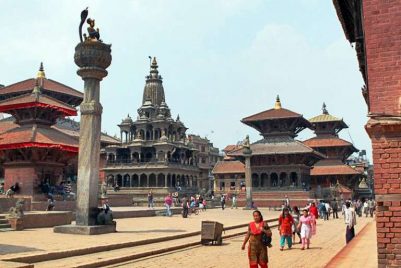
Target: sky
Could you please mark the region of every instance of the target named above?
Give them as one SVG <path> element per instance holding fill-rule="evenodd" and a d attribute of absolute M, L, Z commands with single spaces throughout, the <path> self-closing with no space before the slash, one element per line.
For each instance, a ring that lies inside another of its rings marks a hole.
<path fill-rule="evenodd" d="M 353 142 L 358 149 L 365 149 L 371 159 L 371 143 L 364 129 L 367 118 L 367 108 L 361 93 L 363 82 L 358 66 L 355 50 L 346 39 L 331 1 L 309 0 L 198 0 L 146 0 L 124 1 L 32 0 L 26 1 L 0 0 L 0 21 L 1 29 L 0 56 L 0 84 L 9 85 L 35 76 L 42 60 L 47 77 L 83 91 L 83 82 L 76 73 L 77 67 L 73 61 L 74 49 L 79 40 L 78 28 L 81 10 L 89 6 L 89 17 L 95 19 L 103 41 L 112 44 L 112 63 L 108 70 L 109 74 L 101 83 L 101 102 L 103 106 L 102 129 L 110 135 L 119 134 L 118 125 L 129 113 L 134 119 L 141 104 L 145 78 L 149 71 L 149 56 L 156 56 L 163 81 L 167 102 L 174 118 L 179 114 L 181 119 L 190 130 L 186 132 L 208 137 L 220 150 L 229 144 L 235 144 L 249 134 L 251 142 L 261 139 L 259 132 L 239 122 L 245 117 L 272 108 L 278 94 L 284 107 L 301 114 L 308 119 L 321 113 L 322 102 L 326 103 L 330 114 L 344 119 L 350 128 L 340 132 L 340 137 Z M 313 137 L 313 132 L 305 129 L 297 138 L 301 140 Z"/>

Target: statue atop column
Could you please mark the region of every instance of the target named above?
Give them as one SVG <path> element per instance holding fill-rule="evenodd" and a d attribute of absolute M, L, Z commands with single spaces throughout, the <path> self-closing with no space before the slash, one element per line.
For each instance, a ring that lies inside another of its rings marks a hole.
<path fill-rule="evenodd" d="M 89 41 L 97 41 L 102 42 L 102 40 L 100 38 L 99 28 L 96 28 L 95 30 L 95 20 L 90 18 L 87 18 L 88 14 L 88 8 L 87 8 L 81 12 L 81 21 L 79 27 L 80 42 Z M 85 21 L 89 24 L 88 28 L 87 26 L 88 36 L 85 34 L 82 35 L 82 28 Z M 82 37 L 83 35 L 84 39 Z"/>

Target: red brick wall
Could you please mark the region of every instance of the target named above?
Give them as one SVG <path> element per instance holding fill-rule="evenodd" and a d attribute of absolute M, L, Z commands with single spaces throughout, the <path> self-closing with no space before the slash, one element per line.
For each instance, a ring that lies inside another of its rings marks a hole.
<path fill-rule="evenodd" d="M 34 187 L 34 181 L 36 181 L 36 173 L 34 168 L 32 167 L 14 167 L 6 166 L 4 167 L 5 171 L 5 189 L 7 189 L 11 186 L 17 182 L 19 183 L 20 189 L 19 195 L 33 195 Z"/>
<path fill-rule="evenodd" d="M 401 123 L 399 119 L 401 113 L 401 1 L 395 0 L 363 0 L 363 8 L 365 41 L 370 109 L 370 119 L 366 125 L 366 129 L 372 140 L 375 187 L 377 206 L 377 225 L 378 257 L 379 267 L 401 267 L 401 162 Z"/>
<path fill-rule="evenodd" d="M 370 107 L 370 112 L 374 114 L 394 114 L 399 115 L 401 111 L 400 105 L 401 89 L 401 30 L 401 2 L 398 0 L 364 0 L 363 5 L 364 25 L 368 79 Z"/>

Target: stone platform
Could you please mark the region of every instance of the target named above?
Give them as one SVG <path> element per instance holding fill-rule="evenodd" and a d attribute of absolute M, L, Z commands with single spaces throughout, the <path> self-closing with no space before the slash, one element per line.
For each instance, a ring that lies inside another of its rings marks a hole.
<path fill-rule="evenodd" d="M 52 229 L 56 233 L 72 234 L 83 235 L 96 235 L 116 232 L 116 225 L 106 225 L 86 226 L 82 226 L 71 224 L 72 225 L 67 225 L 57 226 Z"/>

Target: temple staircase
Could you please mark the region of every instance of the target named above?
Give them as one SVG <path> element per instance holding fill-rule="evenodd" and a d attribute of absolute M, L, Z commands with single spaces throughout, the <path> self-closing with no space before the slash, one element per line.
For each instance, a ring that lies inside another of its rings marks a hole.
<path fill-rule="evenodd" d="M 0 232 L 11 231 L 12 231 L 11 226 L 5 216 L 6 215 L 0 215 Z"/>

